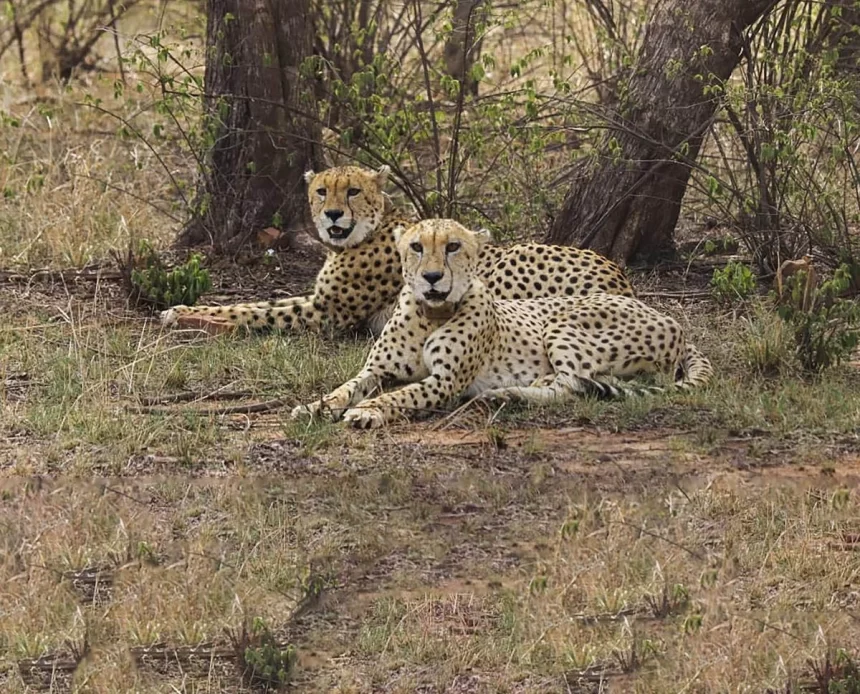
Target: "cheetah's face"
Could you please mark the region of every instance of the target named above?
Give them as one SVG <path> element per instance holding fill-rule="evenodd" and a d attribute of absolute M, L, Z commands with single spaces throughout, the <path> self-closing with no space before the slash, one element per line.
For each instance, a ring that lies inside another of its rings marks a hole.
<path fill-rule="evenodd" d="M 395 236 L 398 240 L 398 250 L 401 255 L 404 279 L 411 288 L 419 305 L 438 316 L 452 313 L 455 307 L 470 287 L 475 273 L 476 261 L 483 245 L 490 238 L 487 231 L 472 232 L 453 220 L 441 219 L 423 220 L 407 229 L 399 226 L 395 231 Z"/>
<path fill-rule="evenodd" d="M 380 224 L 384 209 L 383 186 L 390 170 L 386 165 L 375 172 L 353 166 L 333 167 L 320 173 L 309 171 L 305 173 L 305 180 L 309 183 L 308 196 L 315 225 L 322 243 L 332 249 L 337 250 L 359 246 Z"/>

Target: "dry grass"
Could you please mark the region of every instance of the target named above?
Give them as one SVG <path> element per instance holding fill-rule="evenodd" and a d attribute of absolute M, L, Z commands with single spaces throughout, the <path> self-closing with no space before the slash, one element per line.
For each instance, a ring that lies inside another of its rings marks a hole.
<path fill-rule="evenodd" d="M 225 632 L 262 617 L 299 650 L 298 684 L 301 691 L 557 691 L 602 676 L 613 691 L 761 691 L 808 675 L 807 658 L 822 659 L 829 649 L 857 644 L 857 505 L 843 478 L 810 478 L 800 484 L 726 472 L 704 485 L 690 478 L 678 486 L 628 477 L 624 494 L 606 489 L 602 475 L 535 474 L 553 463 L 510 454 L 500 469 L 426 447 L 406 468 L 376 444 L 354 455 L 364 469 L 339 469 L 331 458 L 325 470 L 274 477 L 194 481 L 178 478 L 115 480 L 107 484 L 8 481 L 3 491 L 2 646 L 9 660 L 38 656 L 89 640 L 90 653 L 74 675 L 83 691 L 128 691 L 129 648 L 161 642 L 176 646 L 228 642 Z M 62 572 L 96 565 L 112 569 L 110 601 L 83 605 Z M 169 679 L 184 691 L 235 691 L 236 679 L 217 677 L 217 662 L 192 684 L 174 670 Z M 321 598 L 297 618 L 294 612 L 311 575 L 323 586 Z M 136 691 L 159 678 L 144 669 L 133 676 Z M 13 677 L 8 691 L 21 691 Z"/>
<path fill-rule="evenodd" d="M 87 73 L 68 87 L 48 80 L 34 88 L 21 84 L 16 56 L 9 51 L 0 62 L 0 160 L 0 265 L 4 267 L 79 267 L 106 257 L 108 249 L 126 247 L 130 239 L 147 238 L 164 245 L 184 221 L 195 168 L 183 134 L 190 132 L 197 110 L 188 103 L 165 112 L 155 73 L 201 72 L 200 39 L 205 19 L 180 4 L 160 12 L 154 3 L 143 2 L 119 28 L 124 55 L 131 57 L 139 50 L 142 57 L 124 68 L 124 86 L 116 67 L 105 62 L 109 70 Z M 185 67 L 159 65 L 146 41 L 153 35 L 162 36 L 162 41 L 185 60 Z M 95 52 L 113 54 L 111 35 L 106 33 Z M 37 59 L 36 39 L 28 34 L 27 55 Z M 39 73 L 30 66 L 30 75 Z"/>

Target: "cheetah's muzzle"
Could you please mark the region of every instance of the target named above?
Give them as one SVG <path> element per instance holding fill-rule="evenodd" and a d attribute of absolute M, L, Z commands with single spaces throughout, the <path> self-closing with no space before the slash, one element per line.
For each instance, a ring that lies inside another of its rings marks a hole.
<path fill-rule="evenodd" d="M 355 228 L 355 221 L 350 226 L 345 228 L 337 226 L 332 226 L 328 228 L 327 232 L 332 239 L 340 241 L 345 240 Z"/>
<path fill-rule="evenodd" d="M 441 291 L 433 289 L 430 289 L 424 293 L 423 297 L 425 302 L 432 303 L 437 303 L 444 302 L 447 298 L 450 292 L 451 291 Z"/>

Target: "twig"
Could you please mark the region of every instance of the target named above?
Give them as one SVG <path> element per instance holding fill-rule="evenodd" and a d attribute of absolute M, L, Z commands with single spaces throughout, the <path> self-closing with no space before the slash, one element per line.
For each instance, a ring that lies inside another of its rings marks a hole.
<path fill-rule="evenodd" d="M 689 291 L 664 291 L 642 292 L 637 292 L 637 297 L 644 298 L 676 298 L 680 299 L 693 298 L 706 298 L 711 296 L 711 292 L 707 290 L 691 290 Z"/>
<path fill-rule="evenodd" d="M 192 412 L 198 415 L 220 415 L 262 413 L 279 409 L 290 402 L 290 398 L 279 398 L 261 402 L 217 408 L 192 408 L 188 410 L 179 410 L 171 408 L 145 406 L 126 406 L 130 410 L 138 413 L 159 414 L 177 414 L 181 412 Z"/>
<path fill-rule="evenodd" d="M 611 522 L 632 528 L 641 533 L 668 543 L 686 552 L 695 558 L 701 561 L 705 561 L 705 557 L 702 554 L 691 549 L 682 544 L 643 527 L 623 520 L 616 520 Z"/>
<path fill-rule="evenodd" d="M 176 192 L 181 197 L 186 209 L 190 209 L 191 205 L 183 191 L 182 187 L 177 181 L 171 169 L 164 160 L 161 155 L 150 142 L 128 119 L 101 106 L 96 103 L 90 102 L 78 102 L 73 105 L 80 107 L 87 107 L 117 120 L 131 132 L 150 152 L 155 158 L 170 180 L 171 184 Z"/>
<path fill-rule="evenodd" d="M 207 393 L 202 393 L 191 391 L 173 394 L 160 397 L 140 397 L 140 403 L 144 406 L 156 406 L 177 403 L 198 402 L 207 401 L 239 399 L 250 395 L 250 391 L 236 391 L 224 392 L 220 389 Z"/>

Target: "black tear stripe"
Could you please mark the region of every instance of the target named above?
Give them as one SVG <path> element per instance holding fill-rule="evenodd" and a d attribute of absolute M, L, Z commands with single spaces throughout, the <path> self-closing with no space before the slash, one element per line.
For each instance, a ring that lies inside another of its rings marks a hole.
<path fill-rule="evenodd" d="M 350 203 L 350 198 L 348 194 L 349 189 L 351 186 L 350 181 L 346 181 L 345 185 L 344 194 L 344 198 L 347 209 L 350 211 L 352 218 L 352 224 L 355 225 L 356 221 L 355 217 L 355 213 Z"/>
<path fill-rule="evenodd" d="M 443 260 L 444 266 L 448 271 L 452 278 L 451 289 L 453 291 L 453 279 L 454 281 L 453 272 L 450 266 L 447 252 L 443 248 Z M 434 242 L 436 241 L 435 237 L 437 232 L 434 229 L 433 235 L 434 233 Z"/>

